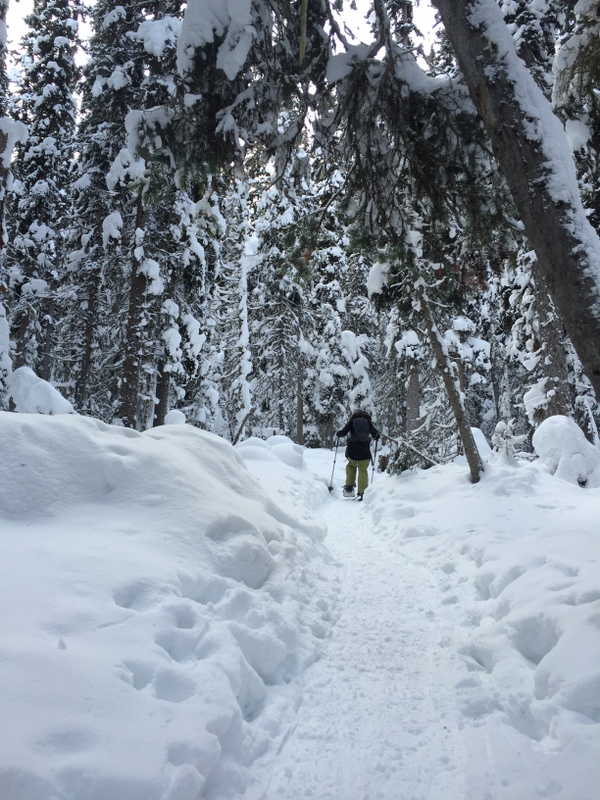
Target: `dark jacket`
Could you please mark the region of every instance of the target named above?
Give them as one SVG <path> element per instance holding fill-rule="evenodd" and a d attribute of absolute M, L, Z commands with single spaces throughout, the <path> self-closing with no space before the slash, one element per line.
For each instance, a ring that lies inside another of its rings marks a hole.
<path fill-rule="evenodd" d="M 341 438 L 348 435 L 345 457 L 354 460 L 371 460 L 370 441 L 362 442 L 356 439 L 352 421 L 359 417 L 366 418 L 369 425 L 369 434 L 374 439 L 379 439 L 380 434 L 372 424 L 370 416 L 367 412 L 360 410 L 353 413 L 344 427 L 336 432 L 336 437 Z"/>

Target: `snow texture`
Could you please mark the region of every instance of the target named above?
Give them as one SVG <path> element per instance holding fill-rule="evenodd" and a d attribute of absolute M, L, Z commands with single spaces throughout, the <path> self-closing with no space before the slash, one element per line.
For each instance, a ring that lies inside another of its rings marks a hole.
<path fill-rule="evenodd" d="M 140 23 L 136 32 L 129 33 L 131 38 L 142 41 L 146 52 L 158 58 L 162 57 L 165 50 L 170 47 L 176 44 L 181 28 L 181 22 L 176 18 L 168 16 L 158 20 L 148 20 Z"/>
<path fill-rule="evenodd" d="M 387 274 L 389 270 L 389 264 L 385 263 L 375 262 L 371 268 L 367 281 L 367 286 L 368 296 L 371 297 L 375 294 L 381 294 L 383 289 L 387 284 Z"/>
<path fill-rule="evenodd" d="M 331 56 L 328 63 L 326 76 L 329 83 L 333 84 L 347 77 L 355 66 L 372 56 L 372 46 L 361 43 L 354 45 L 350 45 L 346 51 Z"/>
<path fill-rule="evenodd" d="M 4 150 L 1 154 L 2 167 L 7 170 L 10 166 L 13 151 L 17 143 L 23 143 L 27 141 L 28 137 L 28 132 L 27 128 L 23 123 L 7 118 L 0 118 L 0 132 L 6 136 L 6 142 Z"/>
<path fill-rule="evenodd" d="M 588 486 L 596 488 L 600 487 L 600 454 L 597 448 L 588 442 L 580 428 L 571 419 L 561 416 L 554 416 L 547 419 L 535 432 L 533 436 L 533 444 L 542 466 L 555 476 L 575 484 Z"/>
<path fill-rule="evenodd" d="M 597 557 L 598 453 L 561 417 L 543 422 L 535 437 L 538 461 L 509 461 L 489 452 L 481 482 L 472 485 L 463 462 L 393 476 L 376 475 L 361 504 L 341 498 L 345 463 L 327 450 L 306 450 L 283 436 L 247 439 L 234 448 L 219 437 L 178 423 L 141 433 L 75 415 L 50 417 L 0 414 L 0 604 L 0 679 L 2 683 L 0 793 L 2 800 L 286 800 L 301 798 L 344 800 L 476 800 L 597 800 L 600 771 L 600 574 Z M 572 461 L 579 454 L 587 466 L 588 486 L 578 486 Z"/>
<path fill-rule="evenodd" d="M 185 414 L 181 411 L 175 409 L 171 409 L 166 415 L 165 420 L 166 425 L 185 424 L 186 420 Z"/>
<path fill-rule="evenodd" d="M 63 397 L 57 389 L 46 381 L 40 378 L 28 367 L 23 366 L 18 368 L 9 376 L 8 387 L 17 412 L 25 414 L 59 415 L 64 414 L 75 414 L 74 408 L 71 403 Z"/>
<path fill-rule="evenodd" d="M 243 67 L 256 34 L 252 21 L 251 0 L 190 0 L 186 8 L 178 42 L 177 65 L 181 75 L 191 71 L 196 50 L 219 39 L 223 39 L 218 48 L 216 64 L 225 74 L 229 80 L 233 80 Z"/>
<path fill-rule="evenodd" d="M 186 425 L 168 425 L 142 434 L 77 416 L 31 417 L 0 413 L 0 525 L 3 568 L 0 676 L 11 691 L 3 696 L 0 795 L 4 800 L 70 799 L 184 800 L 237 797 L 263 779 L 249 768 L 282 737 L 292 720 L 299 675 L 314 658 L 325 629 L 321 620 L 331 589 L 317 572 L 324 572 L 323 528 L 298 505 L 304 494 L 287 495 L 285 511 L 262 490 L 233 448 L 223 440 Z M 292 470 L 274 454 L 275 470 L 287 476 Z M 275 448 L 296 452 L 289 440 L 276 443 Z M 314 478 L 305 487 L 316 495 Z"/>

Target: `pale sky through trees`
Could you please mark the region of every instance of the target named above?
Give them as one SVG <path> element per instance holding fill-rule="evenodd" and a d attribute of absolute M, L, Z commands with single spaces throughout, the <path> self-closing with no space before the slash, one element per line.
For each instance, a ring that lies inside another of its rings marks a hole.
<path fill-rule="evenodd" d="M 7 19 L 9 47 L 16 48 L 25 31 L 24 19 L 33 9 L 33 0 L 11 0 L 8 10 Z M 435 11 L 427 0 L 420 0 L 414 7 L 414 15 L 415 23 L 423 34 L 426 42 L 434 24 Z M 358 27 L 362 22 L 366 12 L 359 10 L 354 12 Z M 360 0 L 357 4 L 359 9 L 365 8 L 369 3 L 364 0 Z"/>
<path fill-rule="evenodd" d="M 25 31 L 25 26 L 24 21 L 25 17 L 31 13 L 33 6 L 32 0 L 12 0 L 9 4 L 7 15 L 7 25 L 9 48 L 16 48 Z"/>

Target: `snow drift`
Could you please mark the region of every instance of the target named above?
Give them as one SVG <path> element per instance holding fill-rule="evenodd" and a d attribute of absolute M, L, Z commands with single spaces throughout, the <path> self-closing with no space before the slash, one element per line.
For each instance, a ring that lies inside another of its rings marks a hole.
<path fill-rule="evenodd" d="M 540 459 L 510 463 L 491 455 L 479 486 L 470 484 L 462 467 L 451 465 L 405 475 L 379 484 L 365 499 L 378 535 L 411 563 L 426 565 L 438 574 L 441 608 L 455 608 L 455 633 L 440 644 L 462 655 L 465 672 L 455 685 L 461 717 L 460 725 L 468 757 L 465 772 L 467 797 L 501 800 L 529 800 L 534 797 L 550 797 L 560 800 L 597 800 L 600 777 L 600 584 L 598 522 L 597 476 L 600 456 L 570 419 L 552 416 L 541 425 L 533 439 Z"/>
<path fill-rule="evenodd" d="M 345 463 L 338 457 L 332 495 L 328 491 L 332 452 L 303 449 L 283 436 L 246 440 L 233 448 L 220 438 L 179 423 L 140 433 L 76 416 L 2 413 L 0 417 L 0 603 L 0 679 L 4 688 L 0 713 L 0 799 L 7 800 L 289 800 L 309 796 L 325 800 L 371 796 L 425 800 L 533 800 L 597 800 L 600 778 L 600 568 L 598 564 L 598 454 L 563 417 L 542 423 L 535 438 L 539 458 L 532 463 L 489 452 L 482 480 L 473 486 L 462 463 L 377 478 L 360 504 L 340 498 Z"/>
<path fill-rule="evenodd" d="M 285 510 L 265 494 L 234 449 L 220 438 L 185 425 L 169 425 L 142 434 L 76 416 L 43 416 L 0 413 L 0 562 L 3 566 L 0 630 L 3 734 L 0 761 L 0 797 L 4 800 L 176 800 L 236 798 L 261 780 L 248 769 L 283 733 L 281 722 L 294 704 L 292 679 L 314 658 L 325 629 L 326 585 L 313 568 L 316 555 L 321 569 L 323 528 L 297 509 L 291 496 Z M 272 449 L 293 449 L 290 440 Z"/>

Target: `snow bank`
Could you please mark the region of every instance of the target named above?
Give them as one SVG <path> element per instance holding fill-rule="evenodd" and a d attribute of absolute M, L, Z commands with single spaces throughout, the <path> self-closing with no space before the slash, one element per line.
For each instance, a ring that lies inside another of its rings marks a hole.
<path fill-rule="evenodd" d="M 541 460 L 532 463 L 489 460 L 479 485 L 469 484 L 464 468 L 452 465 L 410 473 L 375 484 L 365 495 L 365 505 L 380 537 L 412 563 L 427 565 L 437 572 L 440 590 L 439 609 L 429 608 L 422 618 L 455 609 L 455 633 L 439 644 L 461 652 L 465 667 L 456 684 L 462 734 L 467 757 L 466 796 L 499 800 L 528 800 L 535 797 L 551 797 L 563 800 L 597 800 L 600 780 L 600 567 L 598 563 L 598 489 L 576 486 L 581 455 L 588 471 L 599 458 L 564 420 L 554 418 L 541 425 L 535 441 Z"/>
<path fill-rule="evenodd" d="M 274 435 L 264 440 L 252 436 L 236 445 L 236 449 L 247 464 L 250 470 L 258 476 L 265 491 L 269 492 L 274 500 L 281 502 L 283 492 L 286 499 L 286 504 L 291 503 L 296 509 L 296 513 L 301 517 L 306 514 L 306 507 L 315 508 L 328 496 L 327 481 L 325 475 L 316 480 L 304 462 L 305 448 L 294 443 L 289 437 L 282 435 Z M 281 487 L 282 479 L 285 484 L 285 491 Z"/>
<path fill-rule="evenodd" d="M 549 473 L 569 482 L 590 487 L 600 487 L 600 452 L 585 437 L 582 431 L 573 420 L 563 416 L 552 416 L 543 422 L 535 432 L 533 438 L 533 445 L 542 465 Z"/>
<path fill-rule="evenodd" d="M 165 415 L 165 424 L 186 424 L 186 419 L 185 414 L 181 411 L 176 409 L 172 409 Z"/>
<path fill-rule="evenodd" d="M 323 574 L 322 529 L 305 511 L 306 497 L 327 491 L 302 468 L 294 468 L 295 483 L 289 488 L 286 477 L 292 467 L 274 455 L 273 496 L 266 495 L 234 449 L 222 439 L 187 425 L 168 425 L 142 434 L 73 415 L 47 417 L 0 413 L 0 562 L 5 570 L 0 585 L 0 681 L 4 687 L 2 715 L 4 736 L 0 750 L 0 797 L 4 800 L 185 800 L 198 797 L 213 800 L 263 796 L 267 776 L 251 766 L 266 753 L 276 750 L 289 725 L 298 691 L 297 675 L 315 658 L 326 631 L 331 590 Z"/>
<path fill-rule="evenodd" d="M 46 381 L 40 378 L 28 367 L 23 366 L 15 370 L 8 379 L 8 387 L 16 408 L 17 412 L 29 414 L 43 414 L 47 415 L 66 414 L 76 413 L 71 403 L 62 396 L 58 390 Z"/>

